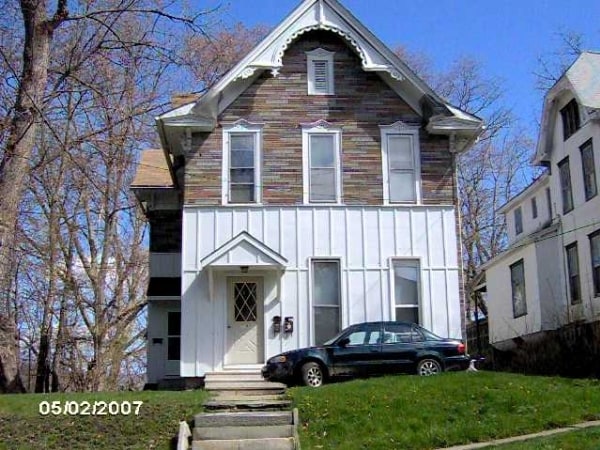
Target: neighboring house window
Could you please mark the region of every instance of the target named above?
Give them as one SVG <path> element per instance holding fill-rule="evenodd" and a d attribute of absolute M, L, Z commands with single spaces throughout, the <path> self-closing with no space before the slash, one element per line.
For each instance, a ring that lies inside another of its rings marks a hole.
<path fill-rule="evenodd" d="M 573 201 L 571 179 L 570 175 L 570 171 L 569 158 L 567 157 L 558 163 L 559 175 L 561 188 L 563 207 L 563 214 L 570 212 L 573 208 Z"/>
<path fill-rule="evenodd" d="M 308 95 L 332 95 L 335 93 L 334 84 L 334 52 L 330 52 L 321 48 L 318 48 L 314 50 L 306 53 L 307 57 Z"/>
<path fill-rule="evenodd" d="M 262 125 L 254 124 L 244 121 L 238 121 L 233 127 L 224 127 L 223 144 L 223 172 L 222 176 L 223 182 L 223 204 L 242 204 L 261 203 L 261 161 Z"/>
<path fill-rule="evenodd" d="M 551 222 L 553 216 L 552 211 L 552 201 L 550 188 L 546 188 L 546 197 L 548 212 L 548 218 Z"/>
<path fill-rule="evenodd" d="M 586 201 L 589 200 L 597 195 L 597 189 L 594 157 L 592 139 L 590 139 L 580 147 L 582 163 L 583 176 L 585 196 Z"/>
<path fill-rule="evenodd" d="M 315 124 L 303 125 L 303 179 L 304 203 L 339 203 L 341 199 L 341 130 L 332 127 L 323 120 Z"/>
<path fill-rule="evenodd" d="M 596 297 L 600 296 L 600 230 L 599 230 L 589 236 L 590 241 L 591 253 L 593 278 L 594 294 Z"/>
<path fill-rule="evenodd" d="M 419 181 L 420 173 L 419 158 L 419 136 L 418 129 L 399 123 L 387 126 L 380 126 L 381 131 L 384 196 L 384 203 L 414 203 L 419 201 Z"/>
<path fill-rule="evenodd" d="M 181 340 L 181 312 L 167 312 L 167 359 L 171 361 L 174 360 L 180 360 Z"/>
<path fill-rule="evenodd" d="M 341 330 L 341 316 L 340 312 L 341 296 L 340 263 L 336 260 L 312 260 L 312 294 L 315 344 L 321 344 L 333 337 Z"/>
<path fill-rule="evenodd" d="M 574 243 L 566 247 L 567 263 L 568 275 L 569 289 L 571 301 L 572 304 L 581 303 L 581 293 L 579 269 L 577 243 Z"/>
<path fill-rule="evenodd" d="M 512 292 L 513 314 L 514 318 L 517 318 L 527 314 L 525 280 L 524 271 L 524 261 L 522 259 L 510 266 Z"/>
<path fill-rule="evenodd" d="M 563 129 L 563 137 L 565 141 L 580 128 L 580 120 L 579 107 L 575 99 L 572 99 L 560 112 L 562 117 Z"/>
<path fill-rule="evenodd" d="M 514 210 L 515 230 L 515 234 L 518 235 L 522 233 L 523 232 L 523 228 L 522 211 L 521 207 L 519 207 Z"/>
<path fill-rule="evenodd" d="M 420 297 L 419 293 L 420 287 L 419 279 L 420 273 L 418 261 L 404 260 L 394 260 L 392 264 L 393 270 L 393 282 L 394 296 L 395 318 L 396 320 L 414 323 L 419 323 L 419 303 Z"/>
<path fill-rule="evenodd" d="M 535 219 L 538 217 L 537 201 L 536 197 L 533 197 L 531 200 L 532 218 Z"/>

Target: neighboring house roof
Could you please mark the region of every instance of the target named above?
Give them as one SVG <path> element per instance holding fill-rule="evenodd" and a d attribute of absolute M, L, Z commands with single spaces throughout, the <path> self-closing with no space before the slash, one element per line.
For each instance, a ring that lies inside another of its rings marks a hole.
<path fill-rule="evenodd" d="M 483 130 L 483 123 L 481 119 L 452 106 L 440 97 L 398 57 L 336 0 L 304 0 L 295 10 L 203 96 L 198 100 L 174 109 L 157 118 L 158 128 L 163 145 L 168 151 L 175 154 L 183 150 L 180 137 L 183 132 L 199 131 L 210 132 L 216 127 L 218 116 L 267 69 L 276 77 L 282 67 L 284 53 L 294 41 L 304 33 L 316 30 L 332 31 L 342 37 L 360 58 L 363 70 L 378 73 L 390 87 L 420 115 L 428 119 L 427 129 L 429 133 L 453 136 L 454 151 L 460 151 L 470 146 Z"/>
<path fill-rule="evenodd" d="M 581 54 L 576 60 L 564 73 L 546 95 L 543 109 L 540 136 L 534 160 L 535 164 L 549 163 L 553 144 L 552 136 L 559 113 L 557 103 L 558 98 L 565 92 L 570 92 L 581 106 L 587 110 L 590 116 L 600 118 L 600 53 L 587 51 Z"/>
<path fill-rule="evenodd" d="M 546 171 L 539 176 L 520 192 L 514 196 L 497 210 L 500 213 L 504 214 L 514 206 L 523 200 L 526 196 L 535 191 L 548 184 L 549 177 L 549 173 L 550 172 Z"/>
<path fill-rule="evenodd" d="M 147 188 L 172 188 L 174 185 L 166 158 L 163 150 L 157 149 L 150 149 L 142 152 L 135 177 L 131 185 L 132 189 Z"/>

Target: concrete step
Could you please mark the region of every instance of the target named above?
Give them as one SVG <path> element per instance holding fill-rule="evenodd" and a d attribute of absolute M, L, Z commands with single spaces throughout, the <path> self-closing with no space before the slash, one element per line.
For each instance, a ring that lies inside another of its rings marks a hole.
<path fill-rule="evenodd" d="M 195 415 L 195 428 L 208 427 L 233 427 L 256 426 L 289 425 L 293 425 L 293 411 L 247 411 L 245 412 L 230 412 L 202 413 Z"/>
<path fill-rule="evenodd" d="M 293 437 L 295 428 L 291 425 L 272 425 L 270 426 L 245 426 L 205 427 L 198 427 L 193 429 L 193 440 L 223 440 L 246 439 L 284 438 Z"/>
<path fill-rule="evenodd" d="M 249 399 L 274 400 L 288 400 L 289 398 L 284 394 L 267 394 L 259 396 L 251 396 L 242 394 L 236 395 L 230 392 L 226 391 L 216 391 L 214 396 L 212 400 L 224 401 L 237 400 Z"/>
<path fill-rule="evenodd" d="M 194 450 L 295 450 L 294 438 L 270 438 L 268 439 L 252 439 L 230 440 L 215 440 L 193 441 L 192 448 Z"/>
<path fill-rule="evenodd" d="M 233 381 L 265 381 L 260 371 L 224 371 L 222 372 L 209 372 L 205 374 L 205 383 L 210 382 L 217 381 L 215 382 L 226 381 L 228 382 Z"/>
<path fill-rule="evenodd" d="M 208 410 L 259 410 L 263 411 L 270 410 L 285 410 L 291 408 L 291 401 L 287 399 L 265 399 L 261 396 L 238 396 L 227 400 L 219 398 L 205 402 L 204 407 Z"/>
<path fill-rule="evenodd" d="M 246 392 L 250 395 L 258 395 L 281 394 L 285 392 L 286 388 L 285 384 L 263 381 L 212 381 L 206 382 L 205 380 L 205 389 L 210 391 Z"/>

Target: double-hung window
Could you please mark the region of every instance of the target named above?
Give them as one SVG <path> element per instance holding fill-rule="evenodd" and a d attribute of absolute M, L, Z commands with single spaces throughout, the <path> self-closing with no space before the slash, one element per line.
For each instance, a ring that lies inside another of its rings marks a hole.
<path fill-rule="evenodd" d="M 380 126 L 382 145 L 382 162 L 384 203 L 416 203 L 419 199 L 419 180 L 420 174 L 419 157 L 419 138 L 418 129 L 399 123 L 387 126 Z"/>
<path fill-rule="evenodd" d="M 244 121 L 238 121 L 234 126 L 224 127 L 223 142 L 223 187 L 223 204 L 244 204 L 261 203 L 261 163 L 262 126 Z"/>
<path fill-rule="evenodd" d="M 539 216 L 538 215 L 537 200 L 535 196 L 531 200 L 531 202 L 532 218 L 535 219 Z"/>
<path fill-rule="evenodd" d="M 599 297 L 600 295 L 600 229 L 589 236 L 590 242 L 591 257 L 592 269 L 592 273 L 594 292 L 594 296 Z"/>
<path fill-rule="evenodd" d="M 341 203 L 341 130 L 333 128 L 323 120 L 315 124 L 303 125 L 303 181 L 304 203 Z"/>
<path fill-rule="evenodd" d="M 518 318 L 527 314 L 526 292 L 524 270 L 524 262 L 522 259 L 510 266 L 510 270 L 512 294 L 513 314 L 514 318 Z"/>
<path fill-rule="evenodd" d="M 571 179 L 570 175 L 570 171 L 569 158 L 567 157 L 558 163 L 558 165 L 560 182 L 563 206 L 563 214 L 570 212 L 573 208 L 573 201 Z"/>
<path fill-rule="evenodd" d="M 523 222 L 522 211 L 521 207 L 517 207 L 514 211 L 515 230 L 515 234 L 518 235 L 522 233 L 523 231 Z"/>
<path fill-rule="evenodd" d="M 568 278 L 570 297 L 572 304 L 576 304 L 581 302 L 581 293 L 579 269 L 578 252 L 577 243 L 574 243 L 566 247 Z"/>
<path fill-rule="evenodd" d="M 419 280 L 420 276 L 419 262 L 415 260 L 392 260 L 393 278 L 393 292 L 395 315 L 395 319 L 399 321 L 404 321 L 412 323 L 420 323 L 419 300 L 420 284 Z"/>
<path fill-rule="evenodd" d="M 307 58 L 307 68 L 308 90 L 308 95 L 332 95 L 335 93 L 334 72 L 334 52 L 330 52 L 321 48 L 306 52 Z"/>
<path fill-rule="evenodd" d="M 586 201 L 589 200 L 597 195 L 597 188 L 595 166 L 592 138 L 580 147 L 582 163 L 582 167 L 584 187 L 585 197 Z"/>
<path fill-rule="evenodd" d="M 341 330 L 341 313 L 340 315 L 341 293 L 340 260 L 320 260 L 316 259 L 312 261 L 312 294 L 313 312 L 314 338 L 317 345 L 325 342 L 335 336 Z"/>

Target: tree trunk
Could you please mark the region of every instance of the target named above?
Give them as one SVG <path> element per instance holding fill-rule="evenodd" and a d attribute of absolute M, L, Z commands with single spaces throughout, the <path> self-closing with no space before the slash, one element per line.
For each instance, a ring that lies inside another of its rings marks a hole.
<path fill-rule="evenodd" d="M 16 223 L 19 205 L 25 185 L 25 179 L 41 116 L 42 103 L 48 76 L 49 48 L 53 27 L 46 19 L 46 0 L 21 0 L 21 7 L 25 29 L 25 37 L 23 56 L 23 69 L 6 148 L 0 164 L 0 294 L 4 301 L 0 305 L 0 392 L 22 392 L 23 388 L 19 371 L 19 354 L 14 323 L 14 312 L 10 306 L 10 295 L 11 279 L 14 269 L 12 257 L 16 242 Z"/>

